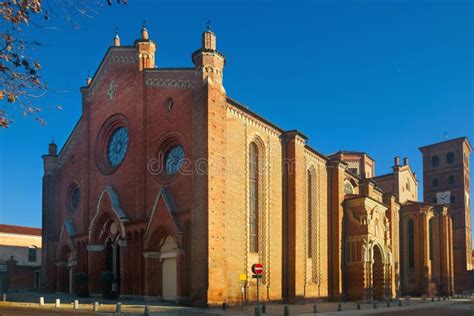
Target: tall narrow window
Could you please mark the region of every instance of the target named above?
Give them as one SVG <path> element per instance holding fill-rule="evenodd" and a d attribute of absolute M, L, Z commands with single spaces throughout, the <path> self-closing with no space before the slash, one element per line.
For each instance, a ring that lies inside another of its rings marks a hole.
<path fill-rule="evenodd" d="M 414 265 L 415 257 L 414 259 L 415 254 L 414 245 L 414 224 L 412 219 L 411 218 L 408 222 L 407 227 L 408 225 L 408 256 L 409 268 L 414 268 L 415 264 Z"/>
<path fill-rule="evenodd" d="M 307 204 L 308 202 L 307 211 L 307 234 L 308 258 L 311 258 L 312 256 L 313 245 L 312 240 L 312 232 L 313 210 L 313 175 L 310 169 L 307 174 L 308 178 L 308 184 L 307 182 L 308 188 L 308 197 Z"/>
<path fill-rule="evenodd" d="M 431 162 L 432 167 L 438 167 L 439 165 L 439 157 L 435 155 L 433 157 L 432 155 Z"/>
<path fill-rule="evenodd" d="M 37 250 L 35 246 L 30 246 L 28 249 L 28 261 L 31 262 L 36 262 L 36 257 L 37 253 L 36 249 Z"/>
<path fill-rule="evenodd" d="M 433 260 L 433 250 L 434 252 L 433 245 L 433 219 L 432 217 L 429 221 L 429 256 L 430 260 Z"/>
<path fill-rule="evenodd" d="M 259 249 L 258 240 L 259 229 L 258 225 L 259 217 L 259 157 L 258 148 L 256 144 L 252 142 L 249 149 L 249 193 L 250 199 L 249 203 L 250 211 L 249 217 L 250 231 L 250 252 L 256 253 Z"/>

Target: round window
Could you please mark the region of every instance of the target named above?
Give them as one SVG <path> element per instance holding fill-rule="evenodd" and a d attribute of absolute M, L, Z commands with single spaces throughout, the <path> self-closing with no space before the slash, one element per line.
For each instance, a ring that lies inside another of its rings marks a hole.
<path fill-rule="evenodd" d="M 123 127 L 119 127 L 114 131 L 109 140 L 107 148 L 107 158 L 109 163 L 112 168 L 118 167 L 123 161 L 125 157 L 128 147 L 128 132 L 127 128 Z"/>
<path fill-rule="evenodd" d="M 182 166 L 184 162 L 185 155 L 184 154 L 184 148 L 180 145 L 178 145 L 173 147 L 169 150 L 165 156 L 165 170 L 167 175 L 174 175 L 178 173 L 182 167 Z"/>
<path fill-rule="evenodd" d="M 129 145 L 129 125 L 127 120 L 122 114 L 115 114 L 107 119 L 101 128 L 98 134 L 96 144 L 96 152 L 95 150 L 97 168 L 104 174 L 108 175 L 114 173 L 124 161 L 126 156 Z"/>

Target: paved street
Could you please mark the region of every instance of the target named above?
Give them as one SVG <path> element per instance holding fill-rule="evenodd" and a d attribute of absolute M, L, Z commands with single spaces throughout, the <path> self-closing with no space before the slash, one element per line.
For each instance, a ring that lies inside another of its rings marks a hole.
<path fill-rule="evenodd" d="M 0 316 L 17 315 L 111 315 L 115 315 L 116 301 L 110 301 L 97 298 L 79 299 L 79 309 L 73 310 L 72 301 L 77 298 L 71 295 L 57 294 L 17 293 L 7 293 L 7 302 L 0 302 Z M 427 315 L 431 316 L 450 315 L 474 315 L 474 297 L 449 300 L 433 301 L 429 299 L 424 304 L 419 297 L 411 299 L 409 305 L 404 299 L 400 308 L 398 301 L 391 302 L 388 308 L 386 302 L 378 302 L 375 309 L 372 303 L 360 304 L 360 310 L 357 310 L 357 304 L 353 302 L 340 303 L 341 311 L 338 311 L 338 303 L 330 302 L 322 302 L 316 304 L 318 315 L 401 315 Z M 231 307 L 224 311 L 220 308 L 194 308 L 170 305 L 166 303 L 150 302 L 149 306 L 151 315 L 237 315 L 255 315 L 255 306 L 246 306 L 243 310 L 238 306 Z M 122 305 L 122 315 L 143 315 L 145 309 L 144 302 L 130 299 L 121 299 Z M 288 305 L 289 315 L 313 315 L 314 304 Z M 266 306 L 266 315 L 284 315 L 284 304 L 272 304 Z M 96 300 L 100 303 L 99 312 L 93 312 L 93 304 Z M 39 306 L 39 296 L 45 296 L 45 306 Z M 56 298 L 61 298 L 61 308 L 56 308 L 54 304 Z"/>

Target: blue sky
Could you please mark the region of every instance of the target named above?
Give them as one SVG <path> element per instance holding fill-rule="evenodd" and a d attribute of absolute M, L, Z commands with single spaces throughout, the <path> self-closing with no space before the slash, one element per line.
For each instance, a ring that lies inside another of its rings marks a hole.
<path fill-rule="evenodd" d="M 471 1 L 450 0 L 426 1 L 222 1 L 157 1 L 129 0 L 127 5 L 102 6 L 92 19 L 75 15 L 79 30 L 58 20 L 58 13 L 54 13 L 47 26 L 57 26 L 57 30 L 29 29 L 27 35 L 45 44 L 34 53 L 43 63 L 43 77 L 51 89 L 42 102 L 47 126 L 40 126 L 30 117 L 24 118 L 14 112 L 16 121 L 9 129 L 0 131 L 0 223 L 41 226 L 42 154 L 47 153 L 47 146 L 53 136 L 61 148 L 81 114 L 81 98 L 79 87 L 84 85 L 88 72 L 94 73 L 113 38 L 116 26 L 123 45 L 130 45 L 138 36 L 144 19 L 151 37 L 158 45 L 156 59 L 158 67 L 191 67 L 191 53 L 200 46 L 200 37 L 208 19 L 212 19 L 212 27 L 217 35 L 217 48 L 225 54 L 227 62 L 224 72 L 224 84 L 228 95 L 285 129 L 299 129 L 309 137 L 309 143 L 320 152 L 328 154 L 341 149 L 365 151 L 376 160 L 376 174 L 390 172 L 394 155 L 408 156 L 412 167 L 422 181 L 421 156 L 418 147 L 443 140 L 445 131 L 450 139 L 466 135 L 474 143 L 473 80 L 474 7 Z M 55 105 L 62 105 L 63 111 L 56 110 Z"/>

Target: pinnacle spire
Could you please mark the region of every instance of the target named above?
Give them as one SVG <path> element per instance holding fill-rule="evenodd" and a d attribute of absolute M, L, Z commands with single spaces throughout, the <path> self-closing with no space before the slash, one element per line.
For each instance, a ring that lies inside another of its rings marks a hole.
<path fill-rule="evenodd" d="M 114 39 L 114 46 L 120 46 L 120 38 L 118 34 L 118 27 L 116 27 Z"/>

